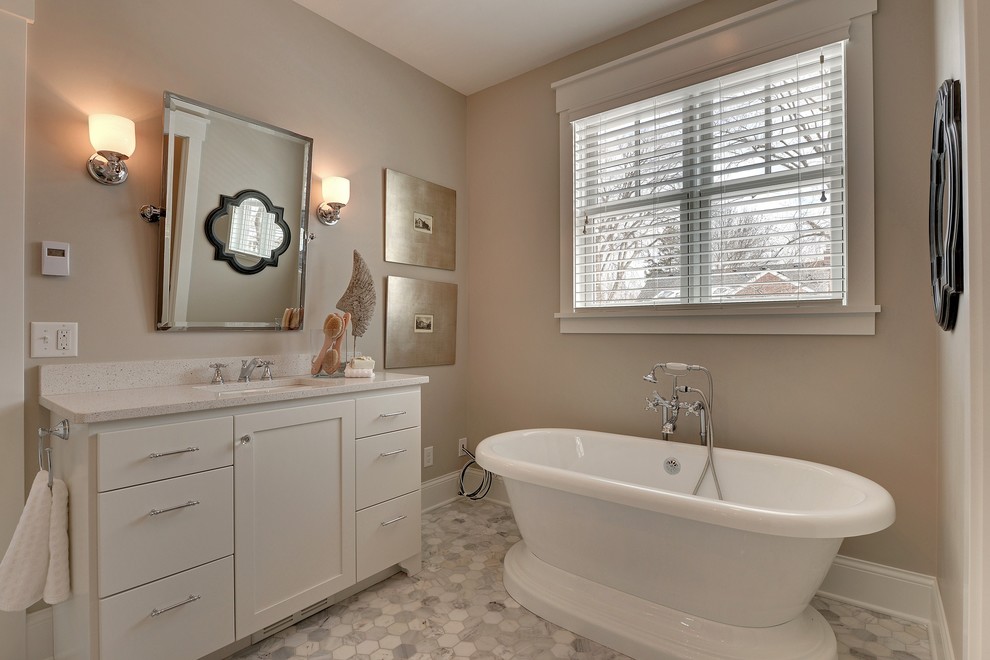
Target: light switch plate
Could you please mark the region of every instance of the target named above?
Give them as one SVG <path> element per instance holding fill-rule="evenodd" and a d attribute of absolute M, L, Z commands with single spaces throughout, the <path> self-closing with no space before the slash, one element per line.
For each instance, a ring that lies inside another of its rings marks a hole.
<path fill-rule="evenodd" d="M 31 342 L 30 357 L 35 358 L 60 357 L 73 357 L 78 356 L 78 324 L 74 322 L 31 322 Z"/>

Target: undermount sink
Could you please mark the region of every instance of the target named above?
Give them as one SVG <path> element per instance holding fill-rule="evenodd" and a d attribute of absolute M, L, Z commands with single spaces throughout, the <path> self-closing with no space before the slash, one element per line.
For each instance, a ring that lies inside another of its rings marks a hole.
<path fill-rule="evenodd" d="M 240 382 L 195 386 L 196 389 L 213 393 L 220 397 L 234 397 L 275 393 L 302 390 L 324 386 L 326 384 L 317 379 L 301 377 L 303 378 L 279 379 L 270 381 Z"/>

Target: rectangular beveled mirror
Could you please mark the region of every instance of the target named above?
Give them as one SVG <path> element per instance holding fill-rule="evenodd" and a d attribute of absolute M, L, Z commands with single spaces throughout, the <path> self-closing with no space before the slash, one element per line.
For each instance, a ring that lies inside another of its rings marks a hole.
<path fill-rule="evenodd" d="M 165 217 L 161 219 L 158 330 L 282 330 L 282 320 L 287 308 L 302 308 L 304 304 L 309 190 L 313 139 L 168 92 L 164 96 L 163 202 Z"/>

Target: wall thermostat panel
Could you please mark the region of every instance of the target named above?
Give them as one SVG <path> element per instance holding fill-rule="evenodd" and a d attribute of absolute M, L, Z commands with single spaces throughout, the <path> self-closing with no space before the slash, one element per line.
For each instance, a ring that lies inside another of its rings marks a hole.
<path fill-rule="evenodd" d="M 70 247 L 68 243 L 49 241 L 42 241 L 42 274 L 56 276 L 68 276 L 70 272 L 69 267 L 69 251 Z"/>

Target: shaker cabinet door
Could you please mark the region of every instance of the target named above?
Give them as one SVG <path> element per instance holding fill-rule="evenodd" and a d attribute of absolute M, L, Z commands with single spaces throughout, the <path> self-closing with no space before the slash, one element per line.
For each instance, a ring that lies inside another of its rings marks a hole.
<path fill-rule="evenodd" d="M 355 583 L 354 489 L 354 400 L 236 415 L 234 419 L 235 507 L 235 614 L 237 638 L 252 634 Z"/>

